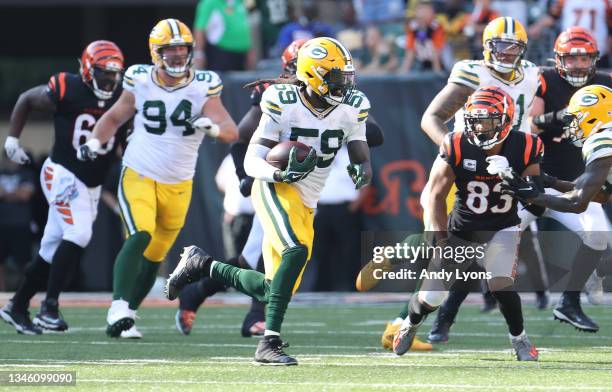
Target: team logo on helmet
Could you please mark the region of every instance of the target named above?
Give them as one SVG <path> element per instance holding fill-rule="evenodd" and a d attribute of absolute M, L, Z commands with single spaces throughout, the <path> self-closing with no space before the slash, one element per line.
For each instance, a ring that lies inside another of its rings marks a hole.
<path fill-rule="evenodd" d="M 327 50 L 324 48 L 320 46 L 315 46 L 311 48 L 307 54 L 308 54 L 308 56 L 314 59 L 321 59 L 325 58 L 328 54 Z"/>
<path fill-rule="evenodd" d="M 584 93 L 579 99 L 579 101 L 580 105 L 585 106 L 591 106 L 596 104 L 599 100 L 599 99 L 596 94 L 590 93 Z"/>

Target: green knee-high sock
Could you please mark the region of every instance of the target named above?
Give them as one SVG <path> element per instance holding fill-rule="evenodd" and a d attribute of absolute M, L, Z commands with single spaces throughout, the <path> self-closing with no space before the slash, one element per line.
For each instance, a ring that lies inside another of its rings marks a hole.
<path fill-rule="evenodd" d="M 280 265 L 273 278 L 270 284 L 270 292 L 268 296 L 268 304 L 266 312 L 266 329 L 275 332 L 280 333 L 282 324 L 287 307 L 292 295 L 293 289 L 301 271 L 306 263 L 308 254 L 307 248 L 303 246 L 291 248 L 283 252 Z"/>
<path fill-rule="evenodd" d="M 136 279 L 137 284 L 133 288 L 131 296 L 129 299 L 129 305 L 130 309 L 137 310 L 153 286 L 157 277 L 161 262 L 150 261 L 142 255 L 141 261 L 141 265 L 137 280 Z"/>
<path fill-rule="evenodd" d="M 244 269 L 217 261 L 212 263 L 210 277 L 215 280 L 235 288 L 241 292 L 250 296 L 261 302 L 268 302 L 269 284 L 263 273 L 249 269 Z"/>
<path fill-rule="evenodd" d="M 128 301 L 131 296 L 133 287 L 137 286 L 137 279 L 141 263 L 140 261 L 145 250 L 150 241 L 151 237 L 149 233 L 145 232 L 138 232 L 127 238 L 116 258 L 113 273 L 113 300 L 123 299 Z"/>

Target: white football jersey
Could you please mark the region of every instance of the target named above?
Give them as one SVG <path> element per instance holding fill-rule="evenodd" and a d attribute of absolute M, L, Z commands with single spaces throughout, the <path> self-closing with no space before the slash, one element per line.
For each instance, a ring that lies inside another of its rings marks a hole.
<path fill-rule="evenodd" d="M 608 16 L 612 5 L 610 0 L 557 0 L 552 6 L 554 13 L 560 12 L 561 22 L 561 30 L 576 26 L 582 27 L 590 31 L 597 42 L 599 50 L 603 55 L 608 53 L 607 47 L 608 31 Z"/>
<path fill-rule="evenodd" d="M 318 157 L 318 162 L 315 169 L 304 179 L 293 184 L 298 190 L 304 204 L 310 208 L 316 208 L 320 195 L 331 169 L 331 165 L 339 149 L 346 143 L 357 140 L 366 142 L 365 125 L 370 107 L 369 101 L 363 93 L 356 91 L 347 103 L 331 107 L 323 112 L 319 112 L 311 106 L 301 94 L 298 86 L 286 84 L 277 84 L 267 88 L 262 96 L 260 106 L 264 114 L 253 137 L 258 137 L 276 141 L 298 141 L 314 148 Z"/>
<path fill-rule="evenodd" d="M 506 81 L 499 77 L 496 73 L 486 66 L 483 60 L 466 60 L 458 62 L 453 68 L 448 83 L 452 82 L 467 86 L 475 90 L 480 87 L 489 86 L 494 86 L 502 89 L 513 99 L 515 106 L 515 114 L 512 130 L 531 133 L 531 128 L 528 119 L 529 115 L 538 86 L 538 69 L 533 63 L 522 60 L 513 81 Z M 454 131 L 463 131 L 465 127 L 463 116 L 463 108 L 455 113 Z"/>
<path fill-rule="evenodd" d="M 583 144 L 582 152 L 585 163 L 587 166 L 596 160 L 610 156 L 612 156 L 612 128 L 608 128 L 600 131 L 588 137 Z M 603 187 L 603 190 L 612 195 L 612 168 L 609 169 L 606 182 Z"/>
<path fill-rule="evenodd" d="M 204 105 L 209 98 L 220 95 L 223 87 L 221 80 L 216 73 L 209 71 L 193 71 L 190 81 L 176 88 L 166 88 L 157 83 L 153 65 L 133 65 L 126 70 L 122 88 L 134 94 L 136 113 L 134 119 L 134 130 L 123 158 L 123 164 L 143 175 L 159 182 L 171 184 L 189 180 L 194 176 L 199 147 L 205 134 L 195 131 L 186 121 L 201 112 Z"/>

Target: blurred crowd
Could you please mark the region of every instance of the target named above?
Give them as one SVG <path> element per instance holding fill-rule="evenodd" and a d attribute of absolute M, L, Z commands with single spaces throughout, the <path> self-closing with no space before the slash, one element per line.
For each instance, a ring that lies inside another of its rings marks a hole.
<path fill-rule="evenodd" d="M 197 49 L 197 66 L 220 71 L 273 68 L 282 50 L 293 40 L 325 36 L 335 37 L 349 49 L 354 57 L 359 73 L 388 73 L 405 74 L 419 70 L 448 71 L 457 60 L 482 58 L 481 33 L 488 22 L 500 16 L 511 16 L 528 27 L 529 41 L 526 59 L 544 66 L 553 55 L 554 40 L 560 31 L 576 25 L 589 29 L 597 39 L 601 54 L 599 68 L 609 67 L 610 29 L 612 25 L 611 12 L 607 0 L 336 0 L 200 0 L 196 10 L 194 26 Z"/>

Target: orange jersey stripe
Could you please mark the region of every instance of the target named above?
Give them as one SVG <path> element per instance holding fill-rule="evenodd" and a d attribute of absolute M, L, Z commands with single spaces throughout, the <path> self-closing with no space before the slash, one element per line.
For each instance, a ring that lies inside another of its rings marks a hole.
<path fill-rule="evenodd" d="M 547 89 L 547 84 L 545 79 L 541 73 L 539 76 L 539 79 L 541 87 L 541 93 L 543 97 L 546 93 Z"/>
<path fill-rule="evenodd" d="M 456 132 L 453 136 L 453 145 L 455 152 L 455 165 L 457 165 L 458 166 L 461 160 L 461 154 L 460 143 L 462 134 L 460 132 Z"/>
<path fill-rule="evenodd" d="M 526 166 L 529 162 L 530 155 L 532 147 L 533 141 L 533 140 L 530 134 L 525 134 L 526 140 L 526 144 L 524 154 L 524 163 Z"/>
<path fill-rule="evenodd" d="M 65 72 L 64 74 L 63 72 L 59 74 L 60 96 L 60 100 L 62 100 L 65 94 L 66 87 L 65 76 Z"/>

